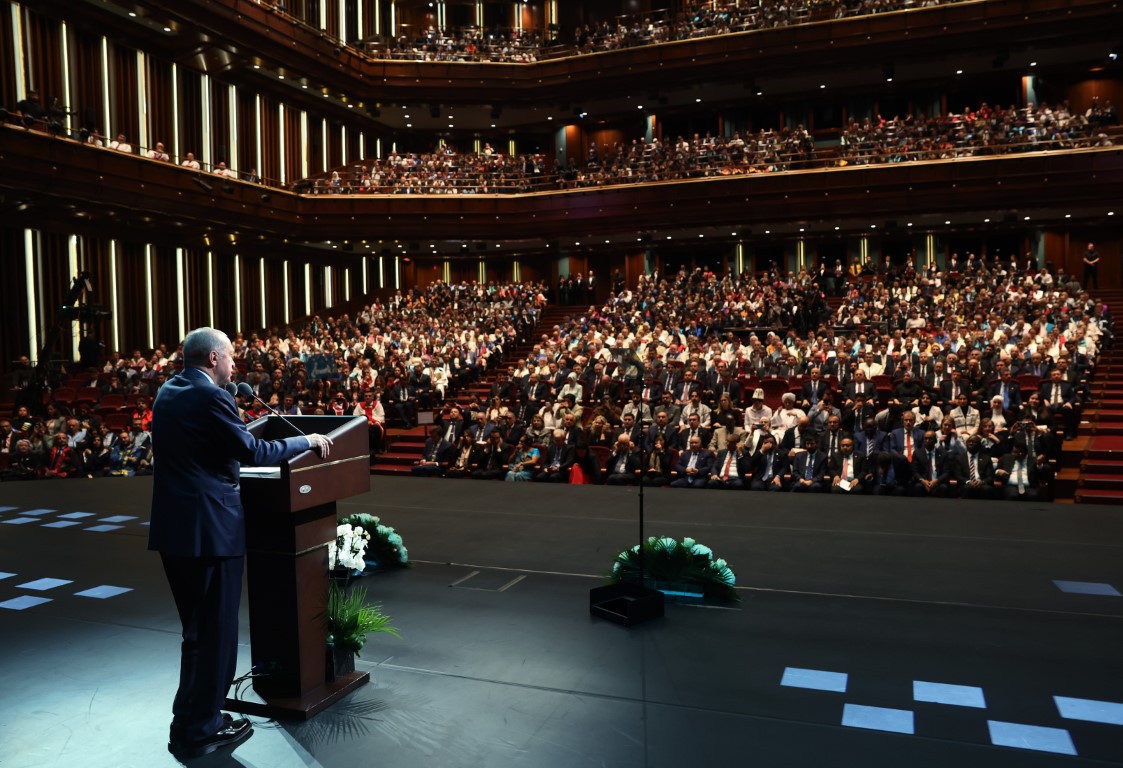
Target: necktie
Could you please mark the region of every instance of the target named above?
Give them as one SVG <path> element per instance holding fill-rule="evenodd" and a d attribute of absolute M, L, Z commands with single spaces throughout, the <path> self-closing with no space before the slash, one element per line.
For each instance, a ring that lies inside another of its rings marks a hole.
<path fill-rule="evenodd" d="M 1053 386 L 1051 402 L 1054 404 L 1059 404 L 1061 400 L 1060 393 L 1060 385 L 1054 382 Z"/>
<path fill-rule="evenodd" d="M 650 388 L 645 387 L 642 392 L 641 399 L 646 402 L 650 400 Z"/>
<path fill-rule="evenodd" d="M 772 456 L 770 455 L 761 458 L 763 458 L 765 462 L 765 471 L 762 477 L 762 481 L 766 483 L 772 478 Z"/>
<path fill-rule="evenodd" d="M 806 459 L 805 472 L 805 479 L 809 480 L 812 478 L 813 464 L 811 455 L 809 454 Z"/>
<path fill-rule="evenodd" d="M 724 466 L 722 476 L 722 481 L 728 480 L 729 474 L 729 469 L 732 462 L 733 454 L 728 451 L 726 460 Z"/>
<path fill-rule="evenodd" d="M 688 469 L 692 469 L 696 467 L 698 455 L 697 453 L 692 453 L 688 463 Z"/>
<path fill-rule="evenodd" d="M 936 458 L 935 453 L 931 453 L 929 460 L 929 471 L 930 477 L 927 479 L 933 480 L 937 478 L 938 476 L 936 465 Z"/>
<path fill-rule="evenodd" d="M 867 435 L 866 446 L 866 457 L 867 459 L 871 457 L 873 448 L 873 438 Z"/>
<path fill-rule="evenodd" d="M 1015 478 L 1017 485 L 1019 495 L 1023 495 L 1026 489 L 1025 476 L 1025 469 L 1026 465 L 1024 460 L 1016 463 Z"/>
<path fill-rule="evenodd" d="M 850 459 L 848 458 L 844 458 L 842 466 L 842 479 L 849 481 L 850 477 Z"/>
<path fill-rule="evenodd" d="M 911 463 L 912 459 L 912 445 L 911 436 L 906 430 L 905 438 L 906 456 L 908 461 Z"/>
<path fill-rule="evenodd" d="M 977 456 L 969 456 L 969 479 L 972 481 L 976 481 L 979 479 L 977 469 Z"/>

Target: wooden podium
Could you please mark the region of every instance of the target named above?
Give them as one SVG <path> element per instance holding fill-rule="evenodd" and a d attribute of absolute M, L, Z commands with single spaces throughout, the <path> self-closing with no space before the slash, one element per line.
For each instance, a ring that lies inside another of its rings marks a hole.
<path fill-rule="evenodd" d="M 268 416 L 247 426 L 258 439 L 276 439 L 315 432 L 329 436 L 333 442 L 328 460 L 322 460 L 312 451 L 305 451 L 272 468 L 243 468 L 241 483 L 246 518 L 248 599 L 252 664 L 263 676 L 253 678 L 253 689 L 265 702 L 226 699 L 227 710 L 272 718 L 307 720 L 368 681 L 370 673 L 354 672 L 329 683 L 326 679 L 326 613 L 328 589 L 328 543 L 335 539 L 337 523 L 336 500 L 367 492 L 370 486 L 368 426 L 364 417 L 338 416 Z"/>

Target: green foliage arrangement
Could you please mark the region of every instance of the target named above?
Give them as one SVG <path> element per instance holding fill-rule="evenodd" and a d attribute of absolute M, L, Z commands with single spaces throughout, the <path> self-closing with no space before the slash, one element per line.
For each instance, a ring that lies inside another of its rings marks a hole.
<path fill-rule="evenodd" d="M 370 633 L 386 633 L 400 638 L 399 630 L 390 625 L 391 618 L 382 612 L 380 604 L 366 604 L 367 589 L 360 587 L 354 587 L 349 590 L 332 581 L 329 585 L 327 620 L 327 643 L 336 647 L 351 651 L 358 656 Z"/>
<path fill-rule="evenodd" d="M 376 563 L 378 567 L 388 568 L 399 567 L 410 567 L 409 555 L 402 538 L 393 528 L 382 524 L 379 517 L 364 513 L 357 513 L 339 520 L 340 525 L 349 525 L 361 528 L 370 534 L 365 553 L 365 558 L 368 563 Z"/>
<path fill-rule="evenodd" d="M 711 549 L 686 536 L 681 542 L 669 537 L 649 537 L 643 546 L 644 570 L 647 581 L 662 586 L 700 589 L 704 597 L 725 600 L 736 601 L 740 599 L 734 588 L 735 576 L 724 559 L 715 558 Z M 614 581 L 640 582 L 640 544 L 620 553 L 613 562 L 612 577 Z"/>

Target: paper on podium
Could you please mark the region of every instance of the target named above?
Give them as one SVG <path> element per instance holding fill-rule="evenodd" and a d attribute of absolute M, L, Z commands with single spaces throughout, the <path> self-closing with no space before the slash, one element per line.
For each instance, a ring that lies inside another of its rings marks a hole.
<path fill-rule="evenodd" d="M 263 479 L 281 479 L 281 468 L 278 466 L 266 467 L 240 466 L 240 473 L 241 477 L 249 477 Z"/>

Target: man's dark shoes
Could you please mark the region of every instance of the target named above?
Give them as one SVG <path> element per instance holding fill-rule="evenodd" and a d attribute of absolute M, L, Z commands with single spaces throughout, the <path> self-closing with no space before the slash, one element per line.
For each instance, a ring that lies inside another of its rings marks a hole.
<path fill-rule="evenodd" d="M 196 742 L 187 742 L 174 740 L 169 741 L 168 748 L 171 753 L 178 758 L 197 758 L 208 754 L 218 749 L 234 746 L 246 740 L 253 732 L 251 723 L 245 718 L 233 719 L 224 715 L 224 723 L 222 728 L 210 736 Z"/>

